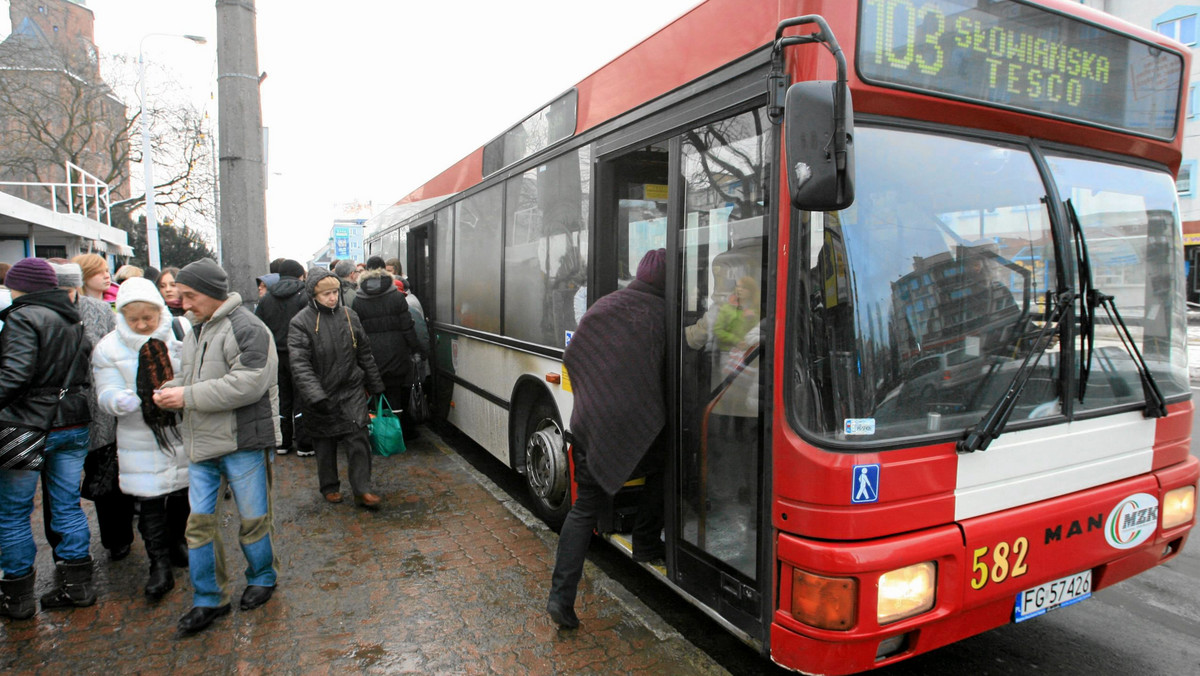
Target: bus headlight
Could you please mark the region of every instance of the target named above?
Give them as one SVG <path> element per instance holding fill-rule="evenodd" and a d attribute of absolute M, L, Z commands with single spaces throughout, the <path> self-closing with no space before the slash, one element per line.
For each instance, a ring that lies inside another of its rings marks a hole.
<path fill-rule="evenodd" d="M 1186 486 L 1168 491 L 1164 497 L 1162 509 L 1162 529 L 1169 529 L 1189 522 L 1193 519 L 1195 512 L 1195 486 Z"/>
<path fill-rule="evenodd" d="M 857 608 L 857 580 L 853 578 L 829 577 L 821 576 L 797 569 L 793 569 L 791 602 L 791 614 L 796 620 L 817 628 L 833 630 L 849 630 L 854 626 Z"/>
<path fill-rule="evenodd" d="M 929 610 L 934 607 L 937 576 L 936 563 L 929 561 L 884 573 L 880 576 L 878 586 L 877 618 L 880 625 L 898 621 Z"/>

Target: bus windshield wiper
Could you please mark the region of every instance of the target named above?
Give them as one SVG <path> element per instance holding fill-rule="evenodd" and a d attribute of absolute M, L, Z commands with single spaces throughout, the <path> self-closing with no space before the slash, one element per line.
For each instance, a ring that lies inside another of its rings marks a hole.
<path fill-rule="evenodd" d="M 1054 296 L 1056 305 L 1039 332 L 1032 346 L 1014 375 L 1003 397 L 994 404 L 976 426 L 969 431 L 965 437 L 956 443 L 957 452 L 964 453 L 986 450 L 992 441 L 1000 435 L 1008 421 L 1024 388 L 1028 382 L 1042 356 L 1051 343 L 1054 333 L 1058 330 L 1062 317 L 1073 301 L 1074 295 L 1071 291 L 1059 289 Z"/>
<path fill-rule="evenodd" d="M 1080 402 L 1084 401 L 1093 358 L 1095 323 L 1095 313 L 1098 295 L 1094 288 L 1091 266 L 1090 256 L 1077 212 L 1071 200 L 1067 199 L 1063 202 L 1075 239 L 1075 247 L 1078 272 L 1079 296 L 1083 301 L 1080 307 L 1078 322 L 1081 356 L 1077 395 Z"/>
<path fill-rule="evenodd" d="M 1165 399 L 1136 344 L 1135 339 L 1117 309 L 1114 296 L 1105 294 L 1094 288 L 1091 273 L 1090 257 L 1081 223 L 1072 201 L 1068 199 L 1064 204 L 1067 214 L 1076 237 L 1076 248 L 1080 273 L 1081 293 L 1083 300 L 1080 318 L 1080 329 L 1084 355 L 1080 365 L 1078 400 L 1083 401 L 1094 347 L 1095 313 L 1097 307 L 1103 307 L 1123 346 L 1132 359 L 1141 379 L 1146 405 L 1144 416 L 1148 418 L 1164 417 L 1167 413 Z"/>

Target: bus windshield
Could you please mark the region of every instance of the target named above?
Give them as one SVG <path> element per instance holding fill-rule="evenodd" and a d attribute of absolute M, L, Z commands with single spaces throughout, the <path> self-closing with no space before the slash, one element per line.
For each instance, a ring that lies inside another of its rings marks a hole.
<path fill-rule="evenodd" d="M 1058 282 L 1058 252 L 1075 251 L 1070 241 L 1056 247 L 1051 226 L 1050 194 L 1029 147 L 861 125 L 856 128 L 857 162 L 856 202 L 841 212 L 801 214 L 801 261 L 795 268 L 791 412 L 798 427 L 827 440 L 853 443 L 889 441 L 918 436 L 959 436 L 974 425 L 1005 392 L 1053 308 Z M 1184 296 L 1179 226 L 1172 181 L 1167 173 L 1063 156 L 1048 158 L 1060 198 L 1075 201 L 1092 254 L 1096 289 L 1113 296 L 1166 397 L 1187 392 L 1185 327 L 1175 325 Z M 1106 318 L 1097 316 L 1092 383 L 1082 406 L 1090 409 L 1143 402 L 1139 375 Z M 1062 346 L 1054 339 L 1039 357 L 1010 421 L 1062 418 Z"/>

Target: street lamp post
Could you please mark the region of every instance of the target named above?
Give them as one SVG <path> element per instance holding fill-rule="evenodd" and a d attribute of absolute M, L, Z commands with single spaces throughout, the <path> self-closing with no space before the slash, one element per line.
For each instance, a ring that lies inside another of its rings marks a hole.
<path fill-rule="evenodd" d="M 139 89 L 141 128 L 143 148 L 143 160 L 145 191 L 145 208 L 148 262 L 151 267 L 161 269 L 157 219 L 155 211 L 156 203 L 156 194 L 153 176 L 153 170 L 150 123 L 147 107 L 145 62 L 143 47 L 146 39 L 152 37 L 177 37 L 186 39 L 199 44 L 206 44 L 207 40 L 204 36 L 164 33 L 150 33 L 143 36 L 139 44 Z"/>

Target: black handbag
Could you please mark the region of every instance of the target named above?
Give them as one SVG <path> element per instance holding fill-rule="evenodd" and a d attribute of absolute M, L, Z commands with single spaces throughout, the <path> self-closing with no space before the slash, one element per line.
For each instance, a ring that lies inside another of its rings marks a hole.
<path fill-rule="evenodd" d="M 414 423 L 419 424 L 425 423 L 429 418 L 429 409 L 428 404 L 421 381 L 414 381 L 410 389 L 409 404 L 409 414 Z"/>
<path fill-rule="evenodd" d="M 40 471 L 45 466 L 45 446 L 50 426 L 61 402 L 67 393 L 72 379 L 76 371 L 77 364 L 84 347 L 83 325 L 79 325 L 79 346 L 73 358 L 66 377 L 59 391 L 58 397 L 42 427 L 10 423 L 0 429 L 0 469 Z"/>
<path fill-rule="evenodd" d="M 94 501 L 117 492 L 119 483 L 119 468 L 117 448 L 115 442 L 93 450 L 86 456 L 83 467 L 84 475 L 80 493 L 83 498 Z"/>
<path fill-rule="evenodd" d="M 423 381 L 429 374 L 428 362 L 420 355 L 412 355 L 413 374 L 413 383 L 410 388 L 408 406 L 408 413 L 414 423 L 419 424 L 427 422 L 430 416 L 428 401 L 424 392 Z"/>

